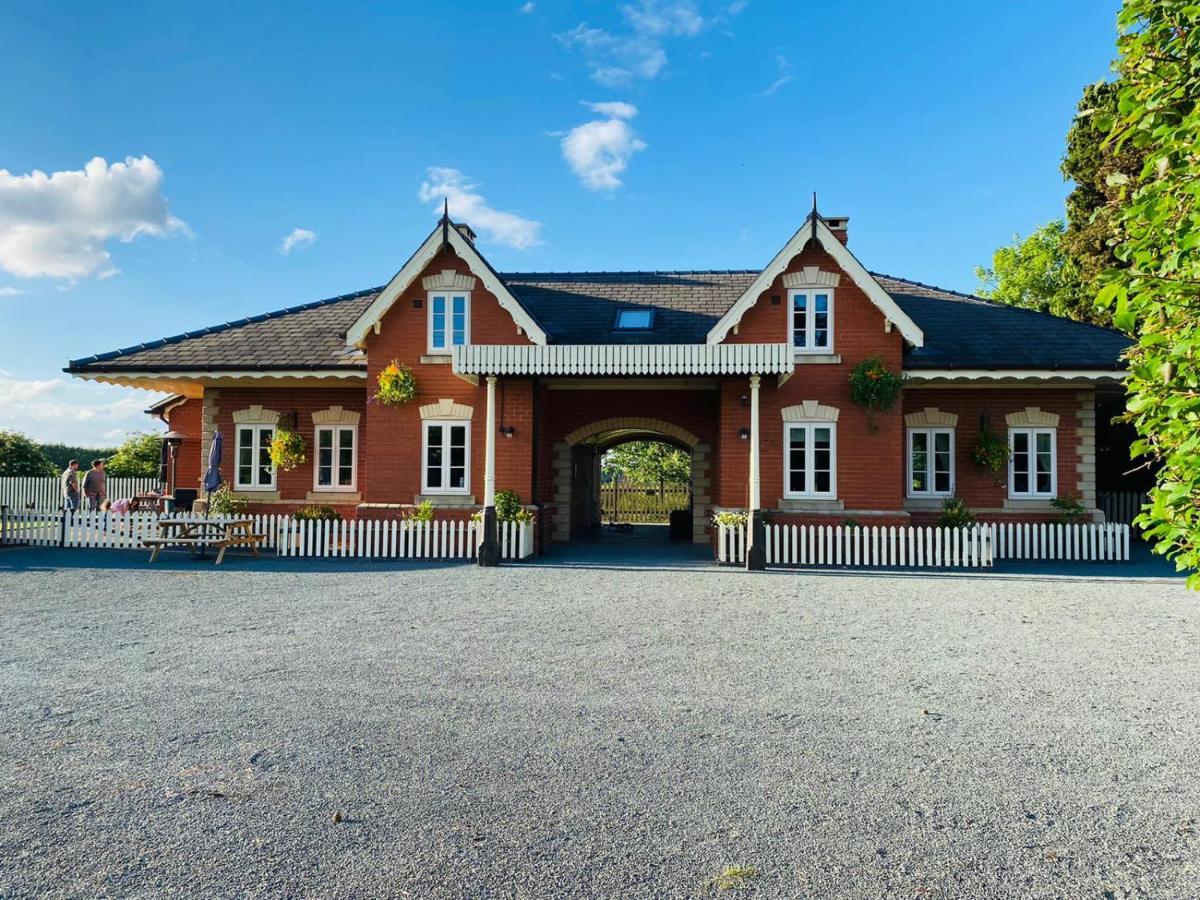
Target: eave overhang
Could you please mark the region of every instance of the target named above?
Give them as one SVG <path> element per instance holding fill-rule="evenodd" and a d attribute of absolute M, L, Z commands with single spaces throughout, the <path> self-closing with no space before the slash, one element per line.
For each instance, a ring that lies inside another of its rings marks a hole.
<path fill-rule="evenodd" d="M 906 383 L 913 386 L 932 385 L 962 385 L 981 386 L 985 385 L 1058 386 L 1105 383 L 1118 383 L 1124 380 L 1128 373 L 1123 370 L 1101 369 L 1070 369 L 1036 368 L 1018 369 L 917 368 L 903 370 Z"/>

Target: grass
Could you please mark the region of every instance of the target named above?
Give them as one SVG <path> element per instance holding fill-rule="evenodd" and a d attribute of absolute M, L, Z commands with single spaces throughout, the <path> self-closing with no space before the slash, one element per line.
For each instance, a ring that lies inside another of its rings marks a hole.
<path fill-rule="evenodd" d="M 708 886 L 719 892 L 741 889 L 748 886 L 749 881 L 759 876 L 755 867 L 735 864 L 727 867 L 718 874 L 709 879 Z"/>

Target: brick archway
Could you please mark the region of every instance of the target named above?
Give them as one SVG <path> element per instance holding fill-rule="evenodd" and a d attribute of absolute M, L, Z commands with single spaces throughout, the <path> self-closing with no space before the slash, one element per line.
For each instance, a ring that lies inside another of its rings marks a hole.
<path fill-rule="evenodd" d="M 619 432 L 646 433 L 671 437 L 693 449 L 700 443 L 699 437 L 687 430 L 663 420 L 647 417 L 617 417 L 597 421 L 581 427 L 567 434 L 564 439 L 570 447 L 590 437 L 607 432 Z"/>
<path fill-rule="evenodd" d="M 570 512 L 572 493 L 572 453 L 575 446 L 591 438 L 602 435 L 619 435 L 628 439 L 647 439 L 666 438 L 669 443 L 677 443 L 691 450 L 692 478 L 693 543 L 707 543 L 707 512 L 710 504 L 709 489 L 710 447 L 696 435 L 686 429 L 663 420 L 650 417 L 629 416 L 603 419 L 575 429 L 554 445 L 555 487 L 556 511 L 552 539 L 557 542 L 569 541 L 571 530 Z"/>

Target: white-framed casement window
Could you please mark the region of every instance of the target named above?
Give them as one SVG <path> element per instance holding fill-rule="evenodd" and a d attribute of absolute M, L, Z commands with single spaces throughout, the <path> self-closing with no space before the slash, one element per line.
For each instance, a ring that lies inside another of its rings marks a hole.
<path fill-rule="evenodd" d="M 814 422 L 784 422 L 784 498 L 836 498 L 836 423 L 831 421 Z"/>
<path fill-rule="evenodd" d="M 1056 456 L 1057 430 L 1053 428 L 1009 428 L 1010 461 L 1009 466 L 1009 497 L 1014 498 L 1053 498 L 1056 494 Z"/>
<path fill-rule="evenodd" d="M 792 345 L 797 353 L 829 353 L 833 351 L 834 301 L 833 289 L 825 287 L 794 289 L 789 291 L 789 332 Z"/>
<path fill-rule="evenodd" d="M 341 491 L 352 492 L 356 490 L 357 460 L 357 425 L 322 425 L 315 428 L 316 461 L 314 467 L 314 491 Z"/>
<path fill-rule="evenodd" d="M 423 425 L 422 474 L 422 489 L 425 494 L 468 494 L 470 482 L 470 420 L 424 420 Z"/>
<path fill-rule="evenodd" d="M 909 428 L 907 433 L 908 451 L 908 496 L 916 498 L 950 496 L 954 493 L 955 477 L 955 443 L 954 428 Z"/>
<path fill-rule="evenodd" d="M 235 489 L 250 491 L 260 490 L 272 492 L 275 488 L 275 468 L 270 459 L 270 447 L 275 431 L 275 426 L 267 424 L 237 424 L 236 429 L 236 466 Z"/>
<path fill-rule="evenodd" d="M 470 330 L 470 293 L 466 291 L 431 291 L 428 296 L 428 348 L 431 353 L 448 353 L 454 346 L 468 345 Z"/>

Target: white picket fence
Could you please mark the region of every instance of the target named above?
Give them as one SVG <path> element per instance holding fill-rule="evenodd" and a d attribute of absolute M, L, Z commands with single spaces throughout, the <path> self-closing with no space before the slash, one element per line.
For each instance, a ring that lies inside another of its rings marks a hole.
<path fill-rule="evenodd" d="M 283 518 L 276 534 L 276 545 L 280 556 L 441 559 L 472 559 L 476 557 L 482 537 L 482 525 L 471 521 L 431 521 L 375 520 L 305 521 Z M 519 560 L 534 555 L 534 533 L 532 523 L 502 522 L 498 524 L 501 558 Z"/>
<path fill-rule="evenodd" d="M 958 529 L 951 528 L 900 526 L 868 526 L 765 525 L 767 565 L 776 566 L 943 567 L 988 567 L 997 559 L 1084 561 L 1128 561 L 1130 529 L 1125 524 L 985 523 Z M 744 564 L 747 546 L 747 526 L 720 525 L 717 531 L 717 560 L 723 564 Z"/>
<path fill-rule="evenodd" d="M 0 476 L 0 505 L 24 510 L 53 511 L 61 508 L 62 500 L 60 482 L 57 476 L 32 477 Z M 108 498 L 113 501 L 124 498 L 131 498 L 139 493 L 160 490 L 161 484 L 156 478 L 108 477 L 106 484 Z M 81 485 L 84 472 L 81 467 L 79 478 Z"/>
<path fill-rule="evenodd" d="M 476 523 L 443 521 L 419 522 L 388 520 L 299 521 L 285 514 L 238 517 L 168 516 L 174 520 L 219 522 L 250 517 L 255 533 L 264 534 L 263 547 L 283 556 L 362 558 L 469 559 L 476 557 L 483 530 Z M 5 508 L 0 515 L 0 543 L 77 548 L 144 549 L 143 538 L 158 536 L 158 513 L 140 512 L 123 515 L 99 512 L 67 513 Z M 519 560 L 534 555 L 534 532 L 533 523 L 499 522 L 501 559 Z"/>
<path fill-rule="evenodd" d="M 765 525 L 767 566 L 939 567 L 982 567 L 992 565 L 991 536 L 988 526 L 978 525 L 960 529 L 887 526 L 854 527 L 847 526 L 786 525 Z M 747 546 L 747 526 L 718 526 L 718 561 L 727 564 L 744 563 Z"/>

